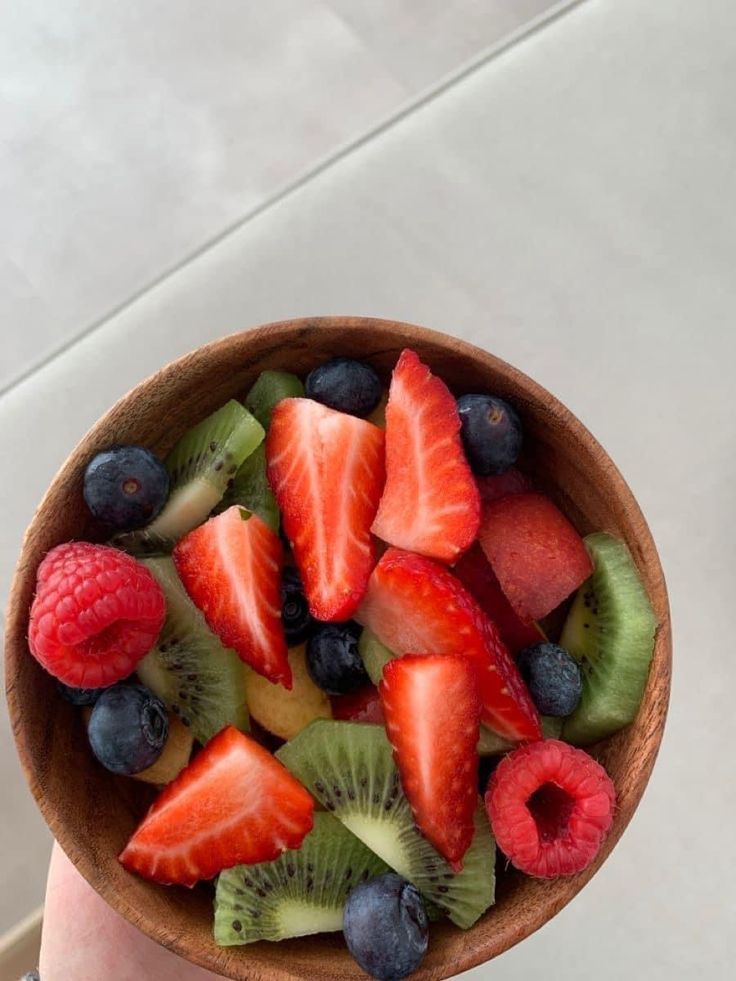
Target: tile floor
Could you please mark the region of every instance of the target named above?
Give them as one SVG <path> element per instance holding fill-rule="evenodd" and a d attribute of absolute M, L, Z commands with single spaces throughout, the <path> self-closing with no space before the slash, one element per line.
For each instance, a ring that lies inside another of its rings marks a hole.
<path fill-rule="evenodd" d="M 1 318 L 14 329 L 5 332 L 0 389 L 104 315 L 343 144 L 355 138 L 469 58 L 554 3 L 549 0 L 393 0 L 367 4 L 359 0 L 269 0 L 267 5 L 215 0 L 204 6 L 197 0 L 135 0 L 121 5 L 98 0 L 81 5 L 73 0 L 24 0 L 23 4 L 3 6 L 0 21 L 0 191 L 4 201 L 0 259 Z"/>
<path fill-rule="evenodd" d="M 736 919 L 734 867 L 717 831 L 730 824 L 736 801 L 729 747 L 736 736 L 730 695 L 736 681 L 724 615 L 736 587 L 732 492 L 736 474 L 730 368 L 736 357 L 734 259 L 736 242 L 730 207 L 736 192 L 736 134 L 732 94 L 736 80 L 736 18 L 729 0 L 649 0 L 588 0 L 485 64 L 249 221 L 0 398 L 0 452 L 4 460 L 24 459 L 23 486 L 7 490 L 0 540 L 0 573 L 4 589 L 22 529 L 49 477 L 72 444 L 119 393 L 169 358 L 222 333 L 271 319 L 313 312 L 348 312 L 392 316 L 435 326 L 490 348 L 537 378 L 566 402 L 606 445 L 638 496 L 658 541 L 671 591 L 677 664 L 669 728 L 657 769 L 640 811 L 614 855 L 578 900 L 536 936 L 470 978 L 526 979 L 554 965 L 553 977 L 676 981 L 698 975 L 708 981 L 730 978 L 729 937 Z M 14 818 L 39 856 L 29 876 L 37 889 L 47 843 L 4 746 L 0 760 Z M 28 851 L 16 868 L 17 840 L 8 836 L 0 844 L 16 898 L 29 880 Z"/>

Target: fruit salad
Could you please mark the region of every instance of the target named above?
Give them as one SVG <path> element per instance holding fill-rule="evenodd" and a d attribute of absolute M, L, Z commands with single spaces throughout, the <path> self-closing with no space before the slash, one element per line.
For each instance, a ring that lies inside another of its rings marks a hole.
<path fill-rule="evenodd" d="M 181 437 L 164 460 L 137 444 L 106 447 L 88 462 L 82 488 L 99 540 L 58 544 L 41 560 L 30 616 L 29 651 L 57 681 L 59 696 L 78 708 L 94 759 L 111 773 L 157 785 L 160 792 L 118 858 L 129 873 L 172 888 L 214 884 L 213 940 L 226 947 L 342 930 L 348 950 L 366 973 L 381 980 L 407 977 L 420 966 L 438 918 L 466 931 L 493 905 L 496 867 L 546 879 L 577 874 L 595 859 L 612 823 L 617 796 L 612 781 L 595 757 L 597 744 L 633 721 L 644 693 L 657 622 L 627 545 L 601 530 L 583 537 L 524 470 L 524 413 L 492 391 L 455 395 L 413 350 L 401 352 L 386 390 L 370 364 L 342 357 L 320 364 L 303 380 L 286 370 L 262 372 L 242 400 L 232 399 Z"/>

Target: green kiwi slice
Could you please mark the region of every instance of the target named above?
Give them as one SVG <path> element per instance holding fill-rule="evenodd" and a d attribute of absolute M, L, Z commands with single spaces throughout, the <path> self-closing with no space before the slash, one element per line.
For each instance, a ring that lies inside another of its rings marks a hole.
<path fill-rule="evenodd" d="M 355 885 L 388 871 L 388 866 L 372 852 L 339 821 L 329 813 L 317 812 L 314 816 L 314 825 L 299 849 L 286 851 L 277 860 L 248 866 L 237 866 L 221 873 L 218 879 L 214 904 L 214 939 L 219 946 L 243 945 L 262 939 L 273 941 L 342 929 L 344 904 L 348 894 Z"/>
<path fill-rule="evenodd" d="M 483 756 L 495 756 L 504 754 L 516 748 L 518 744 L 509 741 L 498 735 L 481 723 L 478 747 L 478 755 Z M 562 731 L 564 720 L 558 717 L 541 716 L 542 738 L 547 739 L 560 739 Z"/>
<path fill-rule="evenodd" d="M 591 577 L 579 590 L 574 600 L 561 634 L 560 644 L 580 661 L 583 673 L 583 692 L 577 710 L 564 721 L 562 737 L 573 744 L 586 745 L 611 735 L 634 720 L 643 694 L 653 651 L 657 621 L 633 560 L 625 544 L 608 534 L 600 532 L 587 536 L 584 541 L 593 561 L 594 571 Z"/>
<path fill-rule="evenodd" d="M 204 521 L 219 503 L 242 463 L 263 441 L 265 434 L 262 426 L 238 401 L 232 400 L 183 435 L 167 456 L 165 462 L 171 480 L 171 491 L 165 507 L 153 522 L 142 530 L 116 536 L 114 543 L 136 554 L 151 554 L 169 551 L 176 541 Z"/>
<path fill-rule="evenodd" d="M 261 443 L 246 459 L 240 467 L 228 487 L 217 510 L 222 511 L 233 505 L 241 506 L 256 514 L 275 532 L 279 531 L 280 517 L 277 503 L 267 478 L 265 446 Z"/>
<path fill-rule="evenodd" d="M 265 429 L 269 428 L 273 410 L 280 400 L 291 397 L 302 397 L 304 393 L 304 388 L 302 383 L 296 375 L 285 371 L 267 370 L 260 374 L 246 396 L 245 405 Z"/>
<path fill-rule="evenodd" d="M 246 699 L 246 667 L 235 652 L 224 647 L 208 627 L 202 615 L 189 598 L 178 576 L 172 558 L 158 557 L 143 560 L 161 586 L 165 595 L 167 612 L 165 624 L 155 646 L 137 666 L 136 671 L 142 683 L 154 691 L 184 724 L 190 726 L 195 739 L 203 744 L 228 724 L 245 731 L 249 730 L 249 722 Z"/>
<path fill-rule="evenodd" d="M 494 901 L 494 875 L 495 845 L 483 806 L 479 801 L 475 822 L 476 830 L 471 846 L 463 859 L 463 870 L 457 875 L 417 829 L 392 756 L 392 751 L 382 726 L 330 720 L 315 720 L 275 754 L 307 788 L 321 804 L 388 865 L 415 885 L 427 900 L 462 928 L 468 929 Z"/>
<path fill-rule="evenodd" d="M 385 665 L 396 656 L 384 645 L 380 641 L 368 628 L 364 628 L 359 639 L 358 650 L 371 681 L 375 686 L 380 683 Z"/>

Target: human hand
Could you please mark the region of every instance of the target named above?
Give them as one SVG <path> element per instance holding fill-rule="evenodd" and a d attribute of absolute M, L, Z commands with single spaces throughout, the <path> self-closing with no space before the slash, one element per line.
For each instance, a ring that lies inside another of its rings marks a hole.
<path fill-rule="evenodd" d="M 151 940 L 112 910 L 80 875 L 59 846 L 55 843 L 50 864 L 44 911 L 40 963 L 40 976 L 43 981 L 164 981 L 221 981 L 221 977 L 188 963 Z"/>

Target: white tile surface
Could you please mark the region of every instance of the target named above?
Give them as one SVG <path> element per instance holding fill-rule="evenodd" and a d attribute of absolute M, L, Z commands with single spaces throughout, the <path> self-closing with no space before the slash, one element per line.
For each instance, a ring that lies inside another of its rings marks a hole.
<path fill-rule="evenodd" d="M 326 4 L 333 10 L 364 40 L 393 77 L 409 87 L 424 87 L 451 70 L 468 56 L 469 43 L 479 42 L 481 46 L 513 30 L 520 24 L 535 17 L 552 4 L 533 0 L 416 0 L 325 0 Z"/>
<path fill-rule="evenodd" d="M 675 672 L 670 723 L 660 760 L 639 813 L 609 862 L 573 905 L 537 935 L 469 977 L 513 981 L 539 976 L 616 981 L 625 976 L 652 981 L 731 978 L 730 938 L 736 925 L 735 864 L 727 841 L 736 805 L 731 748 L 736 737 L 732 705 L 736 674 L 726 614 L 736 587 L 733 493 L 736 471 L 730 368 L 736 357 L 733 202 L 736 191 L 736 133 L 733 97 L 736 79 L 736 12 L 729 1 L 592 0 L 505 54 L 254 220 L 0 400 L 0 452 L 4 461 L 24 460 L 23 482 L 8 488 L 0 537 L 0 568 L 4 587 L 21 532 L 41 491 L 70 445 L 117 395 L 168 358 L 226 331 L 287 315 L 342 311 L 401 317 L 464 336 L 517 364 L 560 396 L 602 440 L 627 476 L 651 523 L 668 576 L 674 620 Z M 2 855 L 19 844 L 0 841 Z"/>
<path fill-rule="evenodd" d="M 0 373 L 0 388 L 165 271 L 339 145 L 355 137 L 433 81 L 554 0 L 528 0 L 515 5 L 506 0 L 407 1 L 365 5 L 359 0 L 268 0 L 267 4 L 232 0 L 129 0 L 125 4 L 99 0 L 27 0 L 0 5 L 0 190 L 2 229 L 0 236 L 0 317 L 4 342 Z"/>

